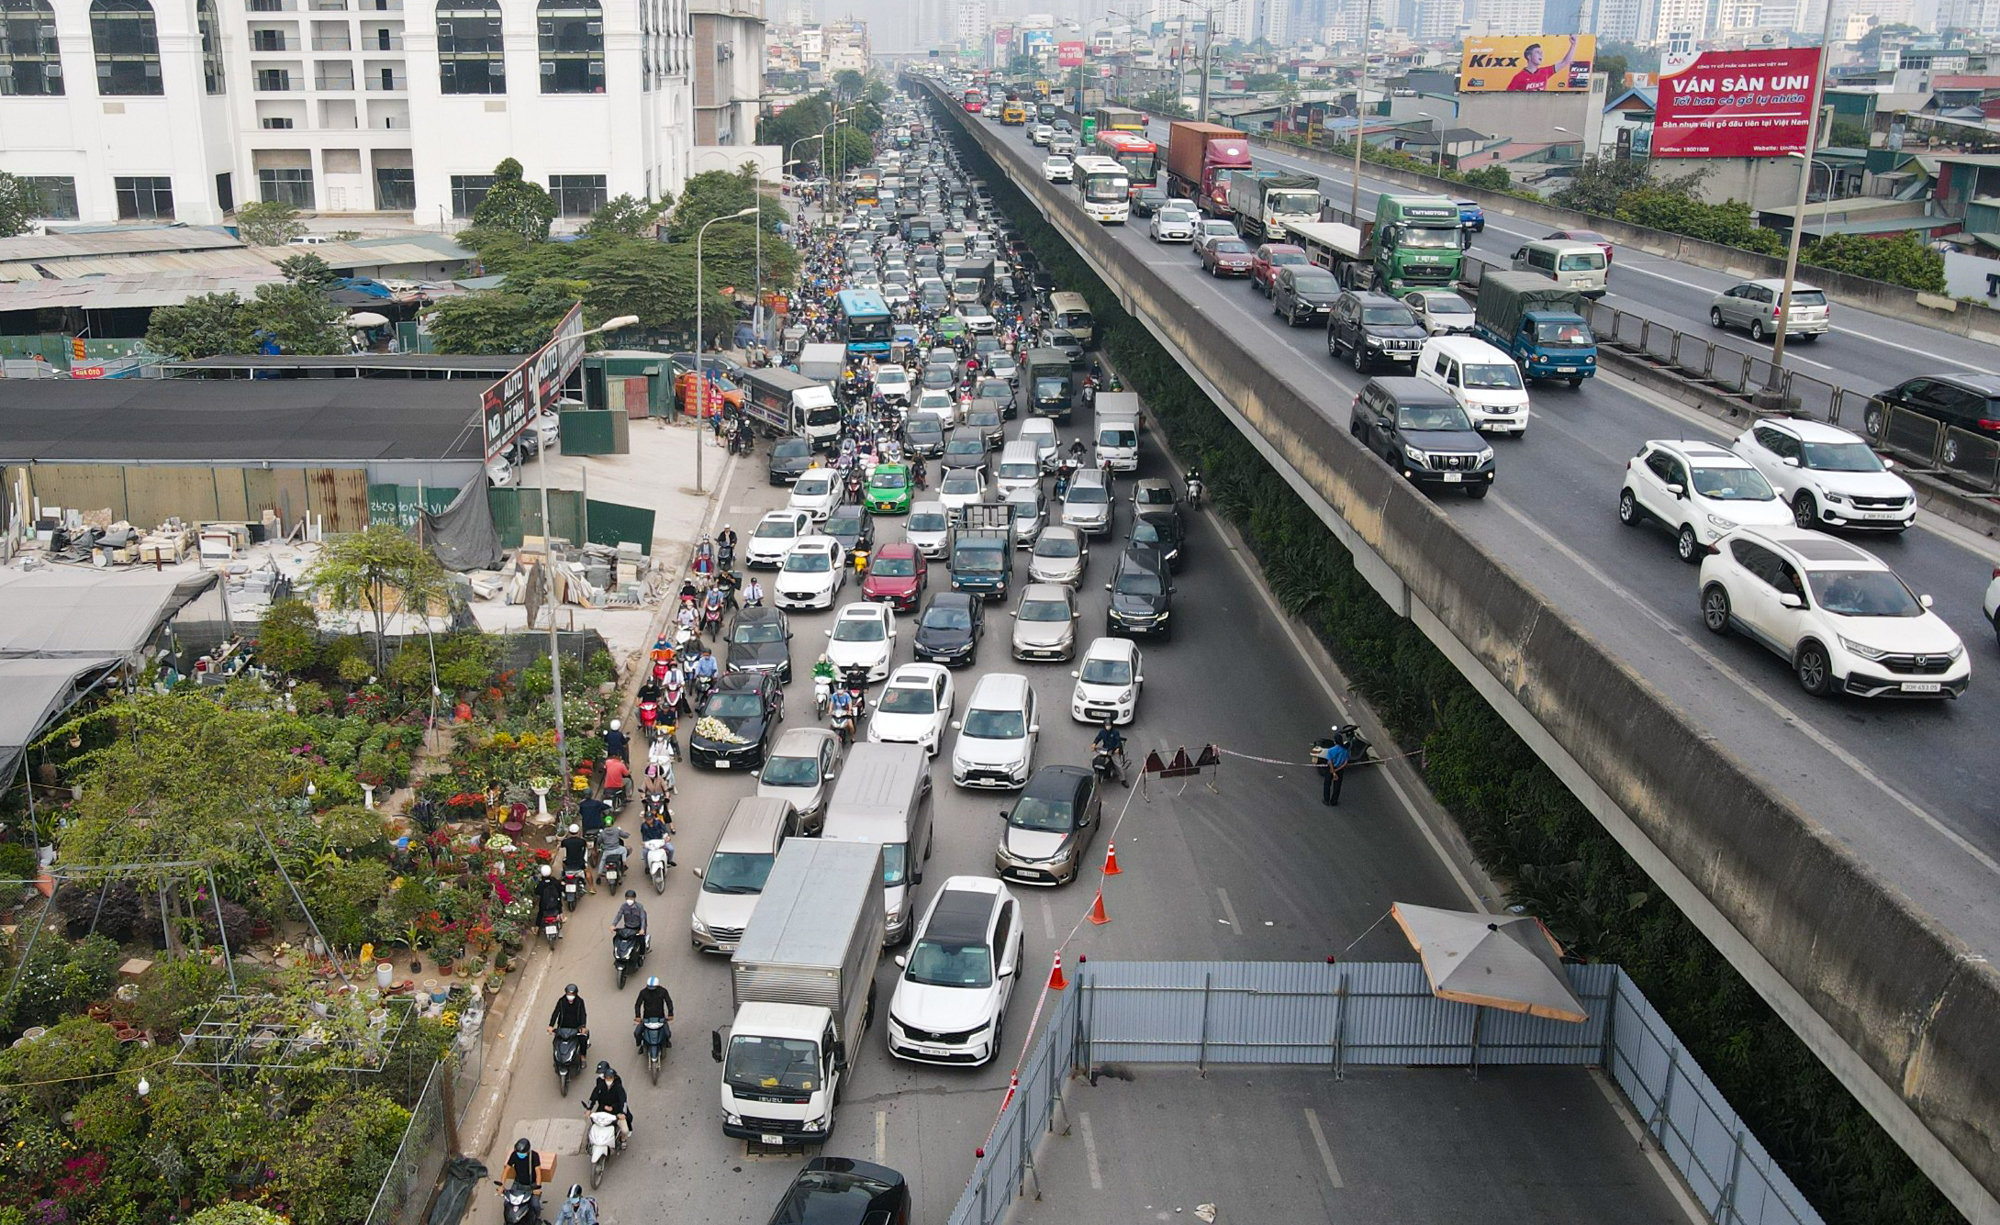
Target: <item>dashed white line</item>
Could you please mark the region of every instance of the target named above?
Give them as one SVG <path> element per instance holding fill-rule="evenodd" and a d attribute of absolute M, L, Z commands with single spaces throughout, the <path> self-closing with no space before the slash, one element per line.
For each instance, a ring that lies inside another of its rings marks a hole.
<path fill-rule="evenodd" d="M 1304 1114 L 1306 1123 L 1327 1173 L 1331 1186 L 1336 1189 L 1344 1188 L 1344 1181 L 1339 1171 L 1315 1110 L 1311 1108 L 1304 1108 Z"/>
<path fill-rule="evenodd" d="M 885 1111 L 876 1111 L 874 1117 L 875 1127 L 874 1158 L 877 1163 L 886 1163 L 888 1149 L 886 1128 L 887 1116 Z"/>
<path fill-rule="evenodd" d="M 1053 916 L 1052 909 L 1047 897 L 1042 897 L 1040 906 L 1040 910 L 1046 937 L 1053 943 L 1058 937 Z"/>
<path fill-rule="evenodd" d="M 1216 891 L 1220 906 L 1226 917 L 1226 921 L 1235 935 L 1241 937 L 1244 932 L 1231 902 L 1225 889 L 1218 887 Z"/>
<path fill-rule="evenodd" d="M 1083 1140 L 1088 1176 L 1092 1189 L 1100 1191 L 1104 1189 L 1099 1159 L 1090 1114 L 1082 1111 L 1079 1115 L 1079 1129 Z"/>

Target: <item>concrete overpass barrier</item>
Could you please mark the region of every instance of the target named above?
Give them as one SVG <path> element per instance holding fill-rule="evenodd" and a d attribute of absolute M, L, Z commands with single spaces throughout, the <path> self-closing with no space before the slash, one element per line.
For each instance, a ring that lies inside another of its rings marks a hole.
<path fill-rule="evenodd" d="M 1267 371 L 1254 347 L 1203 319 L 1156 271 L 1084 217 L 1069 198 L 1033 176 L 1016 176 L 1017 185 L 1343 542 L 1371 584 L 1430 638 L 1969 1218 L 2000 1222 L 2000 1047 L 1987 1038 L 2000 1013 L 2000 972 L 1892 888 L 1807 814 L 1767 787 L 1727 750 L 1508 567 L 1485 553 L 1436 506 L 1347 437 L 1348 394 L 1329 381 L 1323 394 L 1294 386 Z M 1000 132 L 945 105 L 941 111 L 999 164 L 1007 165 Z"/>

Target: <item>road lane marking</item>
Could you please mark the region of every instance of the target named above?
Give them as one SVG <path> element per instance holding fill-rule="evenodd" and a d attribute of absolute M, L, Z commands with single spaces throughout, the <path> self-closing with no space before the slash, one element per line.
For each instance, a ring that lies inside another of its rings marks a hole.
<path fill-rule="evenodd" d="M 1081 1112 L 1079 1116 L 1080 1131 L 1083 1141 L 1089 1180 L 1093 1190 L 1101 1191 L 1104 1189 L 1098 1153 L 1093 1131 L 1091 1117 L 1088 1112 Z"/>
<path fill-rule="evenodd" d="M 1311 1108 L 1304 1108 L 1304 1114 L 1307 1125 L 1333 1188 L 1342 1189 L 1345 1185 L 1337 1166 L 1315 1110 Z"/>
<path fill-rule="evenodd" d="M 874 1159 L 878 1164 L 886 1163 L 888 1146 L 887 1141 L 887 1116 L 885 1111 L 875 1111 L 875 1126 Z"/>
<path fill-rule="evenodd" d="M 1225 889 L 1218 887 L 1216 891 L 1220 905 L 1226 917 L 1225 921 L 1231 928 L 1234 934 L 1241 937 L 1244 933 L 1232 904 Z"/>
<path fill-rule="evenodd" d="M 1602 566 L 1592 564 L 1504 498 L 1487 499 L 1623 601 L 1702 660 L 1751 699 L 1771 711 L 1781 722 L 1801 733 L 1887 797 L 1934 830 L 1991 873 L 2000 876 L 2000 863 L 1904 794 L 1855 756 L 1703 645 L 1631 590 L 1605 576 Z"/>
<path fill-rule="evenodd" d="M 1045 896 L 1041 899 L 1040 910 L 1046 937 L 1052 942 L 1056 941 L 1058 936 L 1049 899 Z"/>

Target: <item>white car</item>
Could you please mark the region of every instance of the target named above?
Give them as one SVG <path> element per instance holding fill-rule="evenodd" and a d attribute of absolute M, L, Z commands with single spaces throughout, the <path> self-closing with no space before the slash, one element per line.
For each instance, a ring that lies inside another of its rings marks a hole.
<path fill-rule="evenodd" d="M 789 510 L 807 513 L 815 523 L 823 523 L 831 512 L 839 508 L 845 502 L 845 485 L 831 469 L 810 469 L 799 477 L 792 486 L 788 506 Z"/>
<path fill-rule="evenodd" d="M 1530 398 L 1517 363 L 1506 353 L 1477 337 L 1454 335 L 1433 336 L 1424 341 L 1413 368 L 1416 376 L 1449 395 L 1466 413 L 1477 431 L 1525 436 L 1530 414 Z"/>
<path fill-rule="evenodd" d="M 970 335 L 994 335 L 997 331 L 997 320 L 984 306 L 972 305 L 960 310 L 960 317 Z"/>
<path fill-rule="evenodd" d="M 909 404 L 912 391 L 912 383 L 908 372 L 902 365 L 884 364 L 878 367 L 873 379 L 874 391 L 888 403 L 905 405 Z"/>
<path fill-rule="evenodd" d="M 811 532 L 811 517 L 806 511 L 780 510 L 767 513 L 752 531 L 745 549 L 745 563 L 750 568 L 776 569 L 781 567 L 787 555 L 798 541 Z"/>
<path fill-rule="evenodd" d="M 839 590 L 845 585 L 847 567 L 843 550 L 839 542 L 830 537 L 810 535 L 799 540 L 785 556 L 779 574 L 771 584 L 773 603 L 779 608 L 833 608 Z"/>
<path fill-rule="evenodd" d="M 1741 457 L 1715 443 L 1656 440 L 1646 442 L 1628 464 L 1616 511 L 1621 522 L 1634 527 L 1647 518 L 1662 524 L 1674 536 L 1676 553 L 1685 563 L 1698 564 L 1721 537 L 1741 526 L 1776 527 L 1792 523 L 1791 512 L 1756 468 Z"/>
<path fill-rule="evenodd" d="M 1044 178 L 1051 183 L 1073 183 L 1073 164 L 1069 156 L 1050 156 L 1042 163 L 1042 173 Z"/>
<path fill-rule="evenodd" d="M 948 543 L 950 515 L 948 510 L 940 501 L 929 500 L 914 503 L 905 521 L 905 539 L 927 559 L 935 560 L 943 557 Z"/>
<path fill-rule="evenodd" d="M 1879 559 L 1852 544 L 1795 526 L 1743 529 L 1729 535 L 1703 559 L 1700 575 L 1700 605 L 1704 625 L 1717 635 L 1739 630 L 1788 661 L 1802 688 L 1812 695 L 1959 697 L 1969 684 L 1970 662 L 1958 634 L 1931 610 L 1931 597 L 1915 593 Z"/>
<path fill-rule="evenodd" d="M 1991 581 L 1985 592 L 1982 607 L 1987 620 L 1992 624 L 1996 632 L 1996 637 L 2000 639 L 2000 565 L 1993 569 Z"/>
<path fill-rule="evenodd" d="M 976 685 L 963 718 L 951 724 L 958 733 L 951 758 L 953 783 L 963 787 L 1017 789 L 1025 785 L 1033 771 L 1033 759 L 1040 727 L 1036 691 L 1023 674 L 994 672 L 983 676 Z"/>
<path fill-rule="evenodd" d="M 1035 146 L 1046 147 L 1050 142 L 1053 136 L 1053 129 L 1049 124 L 1037 123 L 1030 126 L 1027 134 L 1030 143 Z"/>
<path fill-rule="evenodd" d="M 1195 253 L 1200 256 L 1211 242 L 1234 239 L 1239 237 L 1232 222 L 1218 218 L 1203 218 L 1195 224 L 1192 245 Z"/>
<path fill-rule="evenodd" d="M 873 682 L 887 677 L 897 636 L 894 610 L 887 603 L 862 602 L 845 605 L 839 610 L 833 626 L 827 632 L 829 640 L 825 654 L 839 676 L 846 678 L 857 672 L 864 674 L 866 681 Z"/>
<path fill-rule="evenodd" d="M 1403 301 L 1429 335 L 1448 335 L 1474 332 L 1474 312 L 1472 306 L 1459 293 L 1444 289 L 1415 290 L 1404 295 Z"/>
<path fill-rule="evenodd" d="M 1192 218 L 1198 217 L 1200 213 L 1199 207 L 1193 199 L 1184 197 L 1170 197 L 1164 202 L 1163 208 L 1178 209 L 1187 213 Z"/>
<path fill-rule="evenodd" d="M 1088 556 L 1088 548 L 1082 532 L 1073 526 L 1056 524 L 1045 527 L 1036 540 L 1030 553 L 1028 574 L 1031 582 L 1059 583 L 1074 586 L 1080 584 Z"/>
<path fill-rule="evenodd" d="M 948 391 L 936 390 L 919 391 L 912 413 L 929 413 L 937 415 L 941 428 L 949 429 L 957 424 L 959 416 L 958 400 Z"/>
<path fill-rule="evenodd" d="M 954 683 L 949 669 L 937 663 L 917 662 L 897 666 L 879 695 L 869 722 L 868 741 L 917 744 L 934 757 L 940 749 L 955 706 Z"/>
<path fill-rule="evenodd" d="M 1072 675 L 1076 680 L 1071 703 L 1072 718 L 1078 721 L 1097 724 L 1109 717 L 1117 724 L 1129 724 L 1136 716 L 1136 705 L 1143 686 L 1142 652 L 1130 638 L 1108 637 L 1094 639 L 1085 650 L 1078 668 Z"/>
<path fill-rule="evenodd" d="M 1074 156 L 1077 152 L 1078 144 L 1076 135 L 1072 132 L 1066 131 L 1057 131 L 1052 134 L 1048 147 L 1051 153 L 1068 157 Z"/>
<path fill-rule="evenodd" d="M 986 1064 L 1000 1053 L 1000 1033 L 1006 1009 L 1022 967 L 1024 940 L 1021 906 L 1002 882 L 990 877 L 960 876 L 947 879 L 931 902 L 908 954 L 895 957 L 900 973 L 889 1007 L 888 1044 L 893 1056 L 918 1062 L 967 1066 Z"/>
<path fill-rule="evenodd" d="M 1149 223 L 1149 237 L 1155 242 L 1191 242 L 1194 235 L 1194 217 L 1190 212 L 1175 208 L 1163 208 L 1155 211 Z"/>
<path fill-rule="evenodd" d="M 1030 417 L 1020 423 L 1015 441 L 1032 442 L 1035 446 L 1039 462 L 1046 468 L 1053 467 L 1060 449 L 1060 443 L 1055 422 L 1045 417 Z"/>
<path fill-rule="evenodd" d="M 1757 467 L 1792 510 L 1794 523 L 1802 527 L 1834 527 L 1901 532 L 1912 526 L 1917 512 L 1915 491 L 1859 437 L 1837 427 L 1807 420 L 1770 418 L 1755 423 L 1735 440 L 1731 449 Z"/>
<path fill-rule="evenodd" d="M 938 499 L 948 511 L 986 500 L 986 488 L 983 470 L 975 468 L 954 468 L 946 470 L 938 485 Z"/>

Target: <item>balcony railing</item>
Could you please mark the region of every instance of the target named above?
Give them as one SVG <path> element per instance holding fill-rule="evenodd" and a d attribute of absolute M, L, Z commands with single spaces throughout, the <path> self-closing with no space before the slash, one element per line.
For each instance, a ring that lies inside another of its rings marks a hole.
<path fill-rule="evenodd" d="M 297 5 L 295 0 L 246 0 L 246 11 L 254 13 L 268 13 L 297 11 Z"/>
<path fill-rule="evenodd" d="M 315 78 L 314 89 L 320 92 L 352 92 L 355 88 L 355 79 L 351 76 L 323 76 Z"/>
<path fill-rule="evenodd" d="M 297 42 L 289 36 L 275 32 L 259 31 L 254 35 L 251 50 L 253 54 L 283 52 L 297 49 Z"/>
<path fill-rule="evenodd" d="M 404 91 L 408 88 L 406 75 L 395 75 L 385 78 L 379 75 L 367 77 L 365 87 L 368 91 L 383 92 L 393 92 Z"/>
<path fill-rule="evenodd" d="M 255 80 L 255 92 L 263 93 L 282 92 L 299 92 L 303 90 L 303 83 L 286 76 L 274 77 L 258 76 Z"/>
<path fill-rule="evenodd" d="M 312 48 L 317 51 L 352 51 L 352 39 L 344 34 L 336 36 L 317 36 L 312 39 Z"/>

